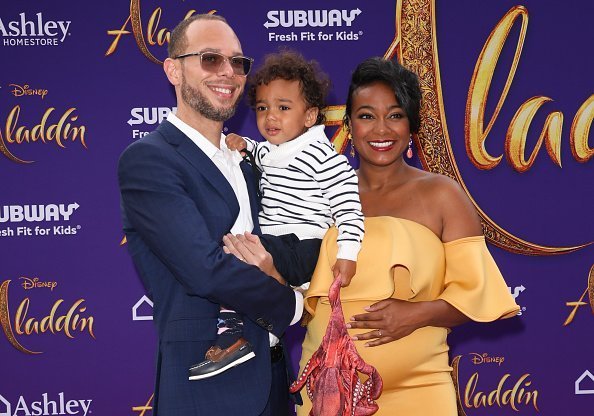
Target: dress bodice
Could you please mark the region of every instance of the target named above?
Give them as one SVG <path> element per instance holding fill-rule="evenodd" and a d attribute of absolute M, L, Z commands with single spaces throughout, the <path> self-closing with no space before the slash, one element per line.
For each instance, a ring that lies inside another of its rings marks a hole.
<path fill-rule="evenodd" d="M 472 319 L 478 321 L 489 321 L 503 317 L 513 316 L 518 310 L 501 274 L 486 246 L 484 236 L 471 236 L 444 243 L 428 228 L 416 222 L 394 217 L 383 216 L 365 218 L 365 235 L 357 263 L 357 271 L 349 286 L 341 289 L 341 298 L 343 302 L 366 300 L 375 301 L 392 297 L 412 301 L 422 301 L 444 299 Z M 322 302 L 327 302 L 327 292 L 333 277 L 331 268 L 336 260 L 336 229 L 329 229 L 322 244 L 319 260 L 309 289 L 306 295 L 306 307 L 310 313 L 314 313 L 315 305 L 320 298 Z"/>

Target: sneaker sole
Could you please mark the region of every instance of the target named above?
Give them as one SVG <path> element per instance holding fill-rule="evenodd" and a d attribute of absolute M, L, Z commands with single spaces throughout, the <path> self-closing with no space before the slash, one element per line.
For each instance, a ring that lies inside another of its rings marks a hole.
<path fill-rule="evenodd" d="M 252 358 L 255 357 L 255 353 L 253 351 L 235 361 L 232 362 L 216 371 L 207 374 L 194 376 L 191 376 L 187 379 L 192 380 L 198 380 L 212 377 L 221 373 L 229 369 L 242 363 L 247 361 Z"/>

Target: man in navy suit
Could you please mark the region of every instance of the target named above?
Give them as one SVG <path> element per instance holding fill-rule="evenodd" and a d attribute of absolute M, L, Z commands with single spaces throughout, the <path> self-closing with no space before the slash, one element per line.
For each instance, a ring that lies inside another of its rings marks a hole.
<path fill-rule="evenodd" d="M 222 242 L 225 234 L 259 233 L 255 184 L 251 169 L 224 145 L 223 122 L 231 117 L 244 88 L 252 60 L 243 56 L 239 40 L 223 18 L 211 15 L 195 15 L 184 21 L 172 32 L 164 70 L 177 95 L 177 114 L 172 114 L 155 131 L 134 143 L 123 152 L 118 167 L 124 229 L 130 253 L 146 288 L 154 302 L 154 319 L 158 333 L 158 348 L 156 385 L 153 414 L 157 416 L 236 415 L 287 415 L 287 379 L 284 358 L 270 352 L 274 336 L 280 337 L 289 325 L 301 317 L 302 296 L 269 276 L 275 272 L 272 261 L 268 259 L 256 267 L 224 252 Z M 244 336 L 253 347 L 256 357 L 215 377 L 197 381 L 188 381 L 188 368 L 204 355 L 215 339 L 220 304 L 244 314 Z"/>

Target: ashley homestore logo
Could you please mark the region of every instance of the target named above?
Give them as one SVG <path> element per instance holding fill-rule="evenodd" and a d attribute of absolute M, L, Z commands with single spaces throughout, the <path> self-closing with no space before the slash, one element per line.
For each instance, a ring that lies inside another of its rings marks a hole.
<path fill-rule="evenodd" d="M 10 401 L 0 394 L 0 416 L 25 416 L 34 415 L 43 416 L 66 415 L 76 415 L 87 416 L 90 412 L 90 407 L 93 399 L 71 400 L 66 400 L 64 392 L 60 392 L 57 396 L 52 399 L 48 393 L 43 393 L 39 400 L 28 401 L 22 394 L 13 405 Z"/>
<path fill-rule="evenodd" d="M 3 37 L 2 42 L 2 46 L 34 46 L 38 45 L 45 46 L 51 45 L 56 46 L 64 42 L 65 38 L 70 34 L 69 29 L 71 21 L 61 20 L 49 20 L 40 12 L 32 16 L 23 12 L 18 15 L 18 18 L 11 20 L 0 18 L 0 33 Z"/>

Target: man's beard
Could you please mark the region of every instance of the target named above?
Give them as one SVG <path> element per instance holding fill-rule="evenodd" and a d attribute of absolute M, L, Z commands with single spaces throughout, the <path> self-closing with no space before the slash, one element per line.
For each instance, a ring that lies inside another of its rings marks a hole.
<path fill-rule="evenodd" d="M 182 98 L 189 106 L 208 119 L 219 122 L 226 121 L 233 116 L 239 100 L 237 99 L 232 106 L 224 108 L 216 108 L 211 103 L 198 89 L 194 88 L 187 83 L 186 83 L 185 76 L 182 81 L 181 90 Z"/>

